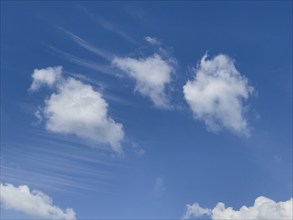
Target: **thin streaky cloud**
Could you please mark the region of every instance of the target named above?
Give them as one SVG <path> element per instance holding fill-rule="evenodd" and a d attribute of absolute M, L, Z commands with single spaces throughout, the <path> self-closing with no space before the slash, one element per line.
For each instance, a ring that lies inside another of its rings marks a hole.
<path fill-rule="evenodd" d="M 62 31 L 68 35 L 73 41 L 82 47 L 103 58 L 110 61 L 112 60 L 114 56 L 113 54 L 109 52 L 98 48 L 89 43 L 80 37 L 67 30 L 63 28 L 58 26 L 58 29 Z"/>
<path fill-rule="evenodd" d="M 111 174 L 107 168 L 101 165 L 97 166 L 96 164 L 95 168 L 95 172 L 92 172 L 92 170 L 93 166 L 80 166 L 82 163 L 78 161 L 71 158 L 56 156 L 48 155 L 50 156 L 41 155 L 36 153 L 34 154 L 28 154 L 24 155 L 23 154 L 23 158 L 29 161 L 31 161 L 30 165 L 34 164 L 37 168 L 37 170 L 40 169 L 40 171 L 47 170 L 53 170 L 59 173 L 62 173 L 75 174 L 78 172 L 84 174 L 82 175 L 87 175 L 88 178 L 92 178 L 109 179 L 113 177 L 113 175 Z"/>
<path fill-rule="evenodd" d="M 122 97 L 123 96 L 118 93 L 120 92 L 115 92 L 115 95 L 113 91 L 117 88 L 112 85 L 102 83 L 96 80 L 94 80 L 81 74 L 64 71 L 64 73 L 70 76 L 79 80 L 90 84 L 96 87 L 97 87 L 98 91 L 104 92 L 103 93 L 103 97 L 108 101 L 110 101 L 123 105 L 135 107 L 139 107 L 140 106 L 136 103 L 127 99 Z"/>
<path fill-rule="evenodd" d="M 107 191 L 111 192 L 107 189 L 113 184 L 113 181 L 101 179 L 101 178 L 95 179 L 97 178 L 87 178 L 87 176 L 83 176 L 80 179 L 80 175 L 73 177 L 72 174 L 66 174 L 58 173 L 54 171 L 50 171 L 42 169 L 20 168 L 10 167 L 5 165 L 1 165 L 2 172 L 1 177 L 2 181 L 10 181 L 22 183 L 34 183 L 32 184 L 38 183 L 38 185 L 45 188 L 59 189 L 57 190 L 64 191 L 73 192 L 73 189 L 79 189 L 84 190 L 102 192 Z M 46 174 L 43 172 L 46 171 Z"/>
<path fill-rule="evenodd" d="M 102 73 L 111 75 L 115 75 L 119 76 L 120 74 L 113 68 L 109 65 L 106 65 L 100 64 L 96 62 L 81 58 L 68 53 L 60 50 L 54 47 L 50 46 L 48 46 L 50 49 L 60 55 L 61 57 L 62 58 L 71 62 L 88 68 L 99 72 Z"/>
<path fill-rule="evenodd" d="M 33 186 L 58 192 L 76 194 L 83 195 L 83 191 L 102 193 L 110 194 L 114 194 L 115 192 L 108 189 L 109 187 L 104 186 L 97 183 L 90 184 L 84 185 L 86 184 L 76 184 L 80 180 L 76 179 L 74 183 L 73 180 L 71 184 L 64 184 L 58 181 L 62 181 L 62 179 L 55 179 L 53 182 L 49 175 L 45 176 L 36 174 L 36 175 L 32 172 L 27 172 L 25 173 L 7 174 L 7 173 L 1 178 L 3 182 L 8 182 L 22 184 L 29 184 Z M 34 175 L 34 176 L 30 176 L 30 175 Z M 82 192 L 78 191 L 81 190 Z"/>
<path fill-rule="evenodd" d="M 14 148 L 12 147 L 6 150 L 7 153 L 11 153 L 12 156 L 14 152 L 18 152 L 22 154 L 27 153 L 24 149 L 28 147 L 34 152 L 36 152 L 42 155 L 51 155 L 55 157 L 63 156 L 69 159 L 76 160 L 85 163 L 89 163 L 93 165 L 101 165 L 109 167 L 120 167 L 123 165 L 119 161 L 115 160 L 109 161 L 109 157 L 104 157 L 101 155 L 92 154 L 92 152 L 88 150 L 88 151 L 82 150 L 88 147 L 88 145 L 84 143 L 84 141 L 78 138 L 72 138 L 72 136 L 57 135 L 54 133 L 48 133 L 46 130 L 35 129 L 27 133 L 26 140 L 30 142 L 29 146 L 26 144 L 13 144 Z M 68 154 L 67 151 L 74 151 L 79 153 L 73 154 Z M 39 145 L 49 146 L 51 147 L 46 147 L 40 148 Z M 61 149 L 63 150 L 56 151 L 55 148 Z"/>
<path fill-rule="evenodd" d="M 65 189 L 74 188 L 79 188 L 83 189 L 86 187 L 79 187 L 76 185 L 78 184 L 73 181 L 69 181 L 63 178 L 58 178 L 52 175 L 46 175 L 43 173 L 34 172 L 22 169 L 21 170 L 13 167 L 9 167 L 1 166 L 2 173 L 1 176 L 2 181 L 8 181 L 18 183 L 31 183 L 37 186 L 40 186 L 44 188 L 52 189 L 56 189 L 62 191 Z"/>
<path fill-rule="evenodd" d="M 92 20 L 96 22 L 99 26 L 108 31 L 116 34 L 123 38 L 129 42 L 136 45 L 140 45 L 141 44 L 127 33 L 119 28 L 114 24 L 102 18 L 92 14 L 89 10 L 84 7 L 79 7 L 82 8 L 85 14 Z"/>
<path fill-rule="evenodd" d="M 122 105 L 133 107 L 139 107 L 141 106 L 137 103 L 133 101 L 129 100 L 128 100 L 124 98 L 120 95 L 113 94 L 110 92 L 105 91 L 103 94 L 105 99 L 112 102 Z M 116 112 L 118 111 L 117 109 Z"/>
<path fill-rule="evenodd" d="M 114 86 L 108 84 L 102 83 L 96 80 L 94 80 L 81 74 L 64 71 L 64 73 L 70 76 L 79 80 L 90 84 L 96 87 L 97 87 L 98 91 L 99 91 L 103 92 L 103 96 L 106 100 L 114 102 L 120 104 L 128 106 L 137 107 L 139 107 L 140 106 L 136 103 L 127 99 L 122 97 L 123 96 L 119 94 L 119 92 L 114 93 L 112 90 L 115 90 Z"/>
<path fill-rule="evenodd" d="M 97 87 L 99 88 L 97 89 L 103 90 L 103 89 L 108 87 L 108 85 L 104 83 L 101 83 L 101 82 L 90 78 L 82 74 L 70 72 L 68 71 L 64 71 L 64 74 L 68 74 L 70 76 L 79 80 L 96 86 Z"/>

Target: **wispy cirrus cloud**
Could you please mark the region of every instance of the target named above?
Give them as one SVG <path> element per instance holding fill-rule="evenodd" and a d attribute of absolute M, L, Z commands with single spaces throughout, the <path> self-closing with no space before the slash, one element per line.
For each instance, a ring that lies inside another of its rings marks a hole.
<path fill-rule="evenodd" d="M 106 51 L 96 47 L 92 44 L 86 41 L 80 37 L 65 29 L 61 27 L 59 27 L 57 28 L 65 33 L 76 43 L 87 50 L 90 51 L 95 54 L 107 60 L 112 60 L 112 59 L 114 56 L 114 54 L 113 54 L 108 51 Z"/>
<path fill-rule="evenodd" d="M 124 160 L 121 160 L 108 154 L 103 154 L 99 151 L 94 151 L 89 147 L 89 143 L 83 139 L 78 137 L 74 138 L 68 135 L 58 134 L 41 129 L 37 127 L 33 127 L 23 133 L 25 138 L 11 143 L 9 148 L 6 148 L 5 153 L 1 158 L 1 176 L 2 182 L 10 182 L 18 184 L 25 184 L 33 186 L 35 188 L 40 187 L 44 189 L 60 191 L 66 191 L 77 195 L 81 191 L 89 191 L 107 193 L 113 193 L 111 186 L 116 183 L 115 177 L 115 173 L 125 168 Z M 100 147 L 109 148 L 106 145 Z M 95 147 L 94 143 L 90 146 Z"/>
<path fill-rule="evenodd" d="M 184 98 L 189 105 L 196 119 L 204 121 L 208 129 L 215 132 L 220 130 L 222 128 L 226 128 L 231 131 L 240 134 L 249 135 L 249 130 L 247 121 L 244 115 L 246 106 L 244 101 L 247 100 L 253 91 L 253 87 L 248 84 L 248 80 L 237 70 L 232 59 L 228 56 L 220 54 L 211 59 L 206 55 L 203 56 L 194 72 L 194 79 L 187 81 L 183 88 Z"/>
<path fill-rule="evenodd" d="M 266 220 L 276 219 L 280 219 L 278 220 L 285 219 L 292 219 L 293 215 L 293 209 L 292 211 L 293 203 L 293 198 L 286 201 L 274 202 L 276 201 L 263 196 L 259 196 L 261 197 L 256 198 L 253 206 L 248 207 L 243 205 L 239 210 L 235 210 L 231 207 L 226 208 L 224 203 L 220 202 L 212 209 L 207 208 L 203 208 L 197 203 L 190 205 L 186 205 L 186 212 L 183 217 L 183 219 L 190 219 L 198 217 L 209 216 L 214 220 L 237 220 L 250 219 L 261 220 L 268 219 Z"/>
<path fill-rule="evenodd" d="M 139 45 L 139 42 L 136 40 L 126 32 L 118 27 L 118 26 L 110 22 L 103 18 L 99 17 L 96 15 L 95 15 L 86 8 L 84 7 L 80 7 L 88 17 L 99 25 L 99 26 L 108 31 L 118 35 L 126 40 L 131 43 L 137 45 Z"/>
<path fill-rule="evenodd" d="M 90 44 L 76 35 L 62 28 L 58 28 L 61 30 L 69 36 L 70 36 L 73 41 L 84 48 L 100 56 L 109 61 L 111 65 L 103 65 L 76 57 L 70 54 L 58 50 L 54 48 L 51 48 L 61 54 L 69 60 L 93 69 L 97 69 L 104 72 L 108 72 L 112 73 L 113 69 L 110 68 L 116 67 L 121 70 L 129 77 L 136 81 L 136 85 L 135 90 L 145 97 L 149 97 L 156 107 L 161 108 L 170 109 L 172 106 L 168 96 L 166 93 L 166 88 L 171 82 L 172 74 L 175 73 L 175 68 L 176 60 L 165 50 L 161 47 L 160 42 L 157 38 L 148 36 L 144 39 L 149 43 L 158 46 L 158 51 L 152 55 L 141 58 L 123 57 L 115 55 L 110 52 L 104 51 Z"/>
<path fill-rule="evenodd" d="M 53 52 L 57 53 L 60 57 L 61 58 L 69 61 L 75 64 L 86 67 L 93 70 L 98 71 L 96 72 L 112 75 L 119 75 L 119 73 L 112 67 L 110 65 L 106 65 L 98 63 L 98 62 L 82 58 L 76 56 L 60 50 L 54 47 L 50 46 L 48 46 Z"/>
<path fill-rule="evenodd" d="M 65 219 L 72 220 L 76 219 L 76 215 L 74 210 L 70 208 L 63 210 L 57 206 L 53 204 L 53 200 L 47 195 L 40 191 L 34 190 L 30 190 L 30 188 L 26 185 L 15 186 L 11 184 L 4 184 L 0 183 L 0 192 L 1 190 L 0 198 L 1 204 L 4 208 L 22 212 L 37 218 L 46 219 Z"/>

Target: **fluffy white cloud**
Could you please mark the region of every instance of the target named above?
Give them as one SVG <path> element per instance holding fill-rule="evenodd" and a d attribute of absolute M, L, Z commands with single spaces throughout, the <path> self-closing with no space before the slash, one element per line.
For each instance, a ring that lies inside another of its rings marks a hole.
<path fill-rule="evenodd" d="M 171 75 L 174 71 L 173 63 L 172 59 L 168 60 L 163 59 L 159 54 L 153 54 L 155 55 L 142 59 L 136 59 L 127 57 L 125 58 L 120 58 L 116 57 L 111 63 L 122 70 L 130 77 L 136 80 L 136 85 L 135 90 L 139 92 L 142 95 L 150 98 L 156 107 L 164 108 L 168 108 L 170 104 L 167 96 L 165 90 L 166 85 L 171 82 Z"/>
<path fill-rule="evenodd" d="M 211 215 L 211 210 L 207 208 L 203 208 L 197 203 L 195 203 L 191 205 L 187 204 L 186 206 L 187 210 L 186 208 L 186 213 L 184 214 L 183 219 L 189 219 L 195 217 L 200 217 L 206 215 Z"/>
<path fill-rule="evenodd" d="M 116 122 L 108 116 L 108 105 L 99 92 L 94 90 L 92 86 L 75 79 L 69 77 L 67 78 L 62 78 L 56 85 L 57 91 L 51 95 L 48 99 L 45 100 L 45 105 L 41 110 L 39 109 L 37 113 L 38 116 L 42 115 L 45 120 L 46 127 L 49 131 L 66 134 L 72 134 L 91 142 L 105 144 L 109 144 L 114 151 L 118 153 L 122 153 L 121 141 L 124 139 L 124 133 L 122 124 Z"/>
<path fill-rule="evenodd" d="M 99 92 L 95 91 L 92 87 L 72 78 L 69 78 L 60 85 L 57 92 L 52 94 L 50 98 L 45 101 L 44 114 L 47 120 L 46 124 L 46 128 L 51 131 L 61 133 L 74 134 L 82 138 L 96 142 L 110 144 L 113 150 L 121 154 L 122 150 L 120 143 L 124 136 L 122 125 L 116 122 L 108 116 L 108 105 Z"/>
<path fill-rule="evenodd" d="M 72 220 L 76 219 L 74 209 L 68 208 L 64 211 L 57 206 L 54 205 L 52 199 L 48 196 L 40 191 L 34 190 L 31 191 L 27 185 L 21 185 L 17 187 L 11 184 L 2 184 L 1 182 L 0 189 L 0 193 L 1 191 L 0 198 L 1 204 L 4 208 L 8 209 L 12 209 L 16 211 L 23 212 L 27 214 L 38 218 L 47 219 L 65 219 Z"/>
<path fill-rule="evenodd" d="M 188 219 L 205 215 L 209 215 L 214 220 L 242 220 L 246 219 L 252 220 L 252 219 L 256 220 L 271 219 L 293 219 L 293 209 L 292 211 L 293 203 L 293 198 L 283 202 L 277 202 L 265 197 L 261 196 L 256 199 L 254 205 L 250 207 L 242 206 L 239 210 L 235 210 L 231 207 L 226 208 L 224 203 L 220 202 L 212 209 L 208 209 L 200 207 L 197 203 L 191 205 L 187 205 L 187 209 L 185 214 L 183 218 Z"/>
<path fill-rule="evenodd" d="M 35 69 L 32 75 L 33 81 L 30 88 L 31 91 L 35 91 L 39 89 L 41 86 L 46 85 L 50 87 L 52 87 L 61 77 L 62 72 L 62 68 L 61 66 L 58 66 L 54 67 L 49 67 L 45 69 Z"/>
<path fill-rule="evenodd" d="M 219 55 L 209 60 L 205 54 L 195 70 L 195 76 L 193 80 L 187 82 L 183 87 L 184 97 L 192 110 L 196 119 L 203 120 L 208 128 L 214 132 L 219 130 L 224 127 L 233 132 L 247 135 L 249 134 L 248 123 L 244 116 L 245 107 L 244 102 L 253 91 L 253 87 L 249 86 L 247 79 L 241 75 L 234 65 L 234 61 L 229 57 L 225 55 Z"/>

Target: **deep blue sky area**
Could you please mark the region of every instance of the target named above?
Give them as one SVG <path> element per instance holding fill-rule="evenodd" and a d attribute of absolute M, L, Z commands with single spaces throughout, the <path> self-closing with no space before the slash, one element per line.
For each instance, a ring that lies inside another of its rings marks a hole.
<path fill-rule="evenodd" d="M 213 207 L 219 201 L 238 210 L 243 205 L 251 206 L 257 196 L 265 196 L 276 201 L 284 201 L 292 197 L 292 1 L 136 1 L 59 1 L 1 1 L 1 183 L 9 183 L 16 186 L 25 185 L 49 195 L 57 206 L 63 208 L 73 208 L 78 219 L 95 218 L 181 218 L 185 211 L 185 205 L 197 202 L 204 207 Z M 101 93 L 108 104 L 108 114 L 113 120 L 122 124 L 125 136 L 121 144 L 124 154 L 119 156 L 106 144 L 96 144 L 73 135 L 49 131 L 46 127 L 46 118 L 39 122 L 34 114 L 52 94 L 52 89 L 45 87 L 36 92 L 29 91 L 34 70 L 63 65 L 63 77 L 78 77 L 84 83 L 88 84 Z M 182 86 L 194 77 L 194 70 L 206 52 L 211 58 L 223 53 L 232 58 L 236 68 L 255 90 L 245 102 L 245 115 L 251 136 L 238 135 L 225 129 L 215 132 L 208 129 L 203 121 L 195 119 L 192 112 L 184 98 Z M 93 46 L 119 57 L 146 58 L 161 49 L 176 61 L 168 93 L 173 109 L 157 108 L 149 98 L 135 91 L 135 80 L 125 76 L 106 59 L 81 46 L 69 34 L 73 34 Z M 1 218 L 34 218 L 30 215 L 1 206 Z M 147 36 L 158 39 L 161 45 L 150 44 L 143 39 Z M 96 66 L 108 67 L 113 74 L 105 73 Z"/>

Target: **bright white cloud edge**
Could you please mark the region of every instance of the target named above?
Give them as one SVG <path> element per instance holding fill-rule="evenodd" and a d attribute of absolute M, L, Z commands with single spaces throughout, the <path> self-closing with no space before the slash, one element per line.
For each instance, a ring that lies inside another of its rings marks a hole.
<path fill-rule="evenodd" d="M 126 73 L 129 77 L 133 78 L 136 82 L 135 91 L 138 91 L 141 95 L 145 97 L 149 97 L 155 106 L 159 108 L 170 108 L 170 103 L 169 98 L 166 93 L 166 87 L 171 81 L 171 74 L 175 71 L 174 66 L 174 60 L 170 59 L 163 59 L 160 55 L 155 53 L 151 56 L 144 58 L 138 58 L 138 59 L 127 57 L 115 57 L 111 63 Z"/>
<path fill-rule="evenodd" d="M 57 66 L 55 67 L 50 67 L 43 69 L 35 69 L 32 75 L 33 82 L 32 83 L 30 89 L 31 91 L 35 91 L 39 89 L 41 87 L 46 85 L 47 86 L 52 87 L 61 77 L 62 72 L 62 68 L 61 66 Z"/>
<path fill-rule="evenodd" d="M 242 134 L 248 136 L 249 134 L 249 129 L 247 121 L 244 115 L 246 107 L 245 102 L 253 92 L 253 87 L 248 84 L 248 81 L 245 76 L 241 75 L 234 65 L 234 61 L 227 55 L 220 54 L 211 59 L 206 55 L 203 56 L 194 72 L 195 72 L 194 79 L 188 81 L 183 87 L 184 98 L 189 105 L 196 119 L 199 120 L 204 121 L 208 129 L 215 132 L 225 128 L 235 133 Z"/>
<path fill-rule="evenodd" d="M 52 93 L 49 98 L 46 99 L 44 107 L 38 110 L 37 115 L 42 116 L 45 122 L 46 129 L 53 132 L 64 134 L 71 134 L 95 144 L 108 144 L 111 146 L 112 150 L 120 154 L 123 152 L 121 144 L 124 138 L 123 125 L 114 121 L 111 117 L 108 116 L 108 104 L 103 98 L 101 93 L 97 91 L 90 85 L 70 77 L 60 77 L 58 81 L 54 83 L 56 92 Z M 62 72 L 62 67 L 52 67 L 39 70 L 44 72 L 48 69 Z"/>
<path fill-rule="evenodd" d="M 49 196 L 45 194 L 40 191 L 34 190 L 30 190 L 27 185 L 14 186 L 13 184 L 2 184 L 1 182 L 0 189 L 0 193 L 1 191 L 0 198 L 1 204 L 5 209 L 9 209 L 25 213 L 26 214 L 37 218 L 48 219 L 65 219 L 72 220 L 76 219 L 76 215 L 74 210 L 70 208 L 63 210 L 57 206 L 53 204 L 52 200 Z"/>
<path fill-rule="evenodd" d="M 210 219 L 217 220 L 243 220 L 247 219 L 262 220 L 266 219 L 269 220 L 276 219 L 280 220 L 282 219 L 287 220 L 292 219 L 293 211 L 292 209 L 293 205 L 293 198 L 286 201 L 277 202 L 264 196 L 259 196 L 261 197 L 256 198 L 253 206 L 248 207 L 243 205 L 239 210 L 235 210 L 231 207 L 226 208 L 224 203 L 220 202 L 212 209 L 207 208 L 203 208 L 197 203 L 190 205 L 186 205 L 186 211 L 182 219 L 190 219 L 199 217 L 208 216 L 212 218 Z"/>

